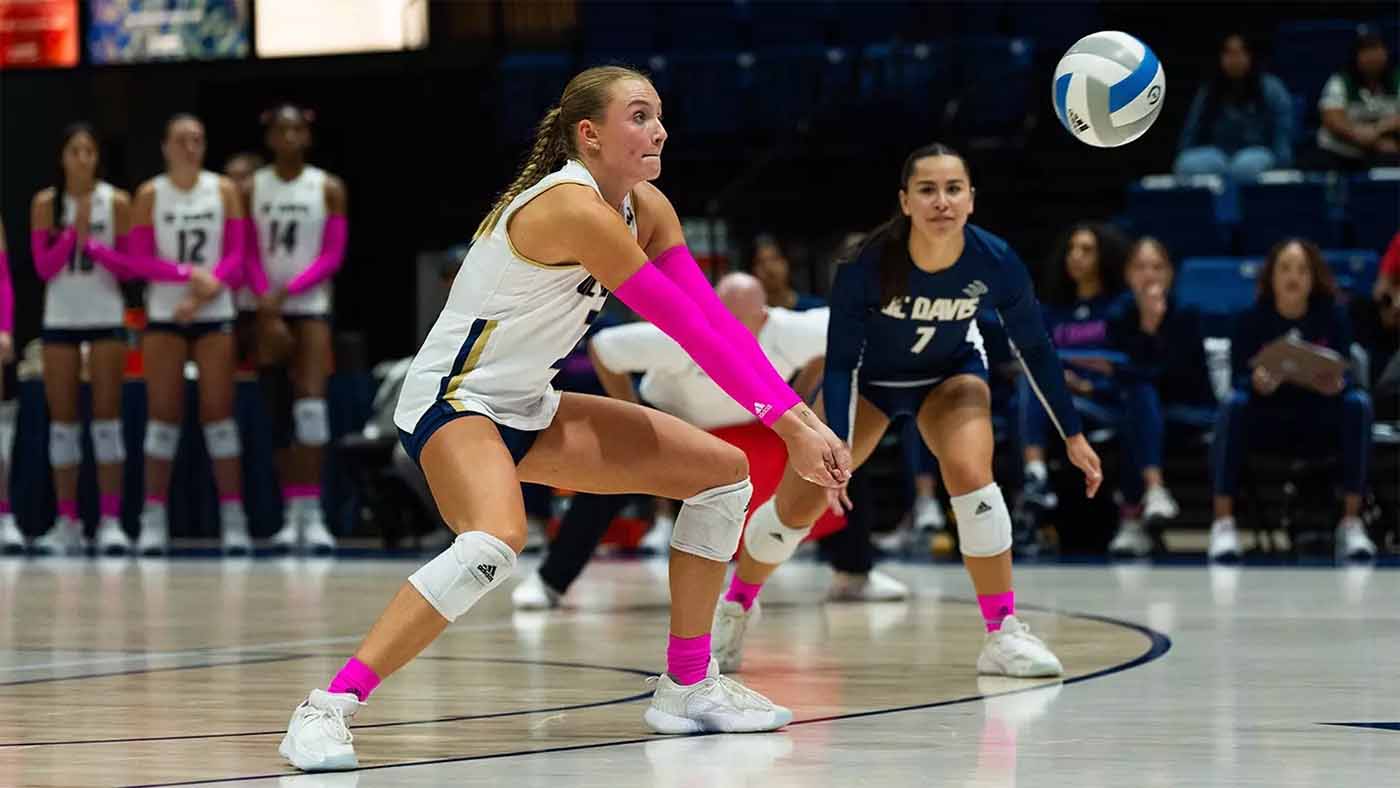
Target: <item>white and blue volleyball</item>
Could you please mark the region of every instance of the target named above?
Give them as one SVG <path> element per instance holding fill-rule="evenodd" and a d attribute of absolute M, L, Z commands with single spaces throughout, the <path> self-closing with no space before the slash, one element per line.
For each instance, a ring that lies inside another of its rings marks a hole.
<path fill-rule="evenodd" d="M 1075 138 L 1097 147 L 1117 147 L 1135 140 L 1148 130 L 1158 116 L 1165 99 L 1165 74 L 1161 64 L 1150 48 L 1132 35 L 1116 31 L 1100 31 L 1082 38 L 1071 47 L 1058 63 L 1053 82 L 1053 102 L 1059 120 Z"/>

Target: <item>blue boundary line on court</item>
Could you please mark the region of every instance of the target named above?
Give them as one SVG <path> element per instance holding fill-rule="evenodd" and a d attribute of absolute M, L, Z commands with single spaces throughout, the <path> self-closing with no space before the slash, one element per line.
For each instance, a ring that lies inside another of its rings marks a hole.
<path fill-rule="evenodd" d="M 1020 605 L 1024 609 L 1104 623 L 1132 630 L 1147 637 L 1150 641 L 1147 650 L 1134 659 L 1060 682 L 1065 686 L 1103 677 L 1144 665 L 1165 655 L 1172 648 L 1172 641 L 1167 635 L 1136 623 L 1099 615 L 1066 612 L 1049 608 Z M 423 766 L 579 751 L 645 743 L 671 737 L 652 735 L 647 737 L 538 749 L 441 758 L 364 767 L 352 771 L 362 772 L 407 767 Z M 794 721 L 787 727 L 936 708 L 967 703 L 1041 689 L 1052 681 L 1019 689 L 885 709 L 880 709 Z M 274 779 L 308 774 L 300 771 L 172 782 L 127 785 L 122 788 L 163 788 Z M 957 598 L 941 598 L 945 601 L 968 604 L 969 600 Z M 513 660 L 528 664 L 543 664 L 528 660 Z M 707 733 L 692 736 L 720 735 Z"/>

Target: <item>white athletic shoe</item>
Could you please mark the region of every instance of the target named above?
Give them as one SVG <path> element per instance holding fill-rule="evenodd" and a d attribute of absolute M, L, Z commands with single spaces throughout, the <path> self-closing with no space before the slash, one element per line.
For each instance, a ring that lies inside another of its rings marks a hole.
<path fill-rule="evenodd" d="M 156 556 L 168 554 L 169 546 L 168 523 L 167 509 L 163 506 L 155 506 L 147 505 L 140 516 L 140 531 L 137 543 L 137 553 L 142 556 Z"/>
<path fill-rule="evenodd" d="M 563 601 L 561 595 L 543 581 L 537 572 L 529 574 L 512 592 L 511 597 L 515 609 L 524 611 L 553 609 L 559 607 Z"/>
<path fill-rule="evenodd" d="M 1364 561 L 1373 559 L 1376 554 L 1376 546 L 1367 534 L 1364 524 L 1359 517 L 1343 517 L 1336 529 L 1335 539 L 1336 543 L 1336 552 L 1338 560 Z"/>
<path fill-rule="evenodd" d="M 644 722 L 655 732 L 665 734 L 689 734 L 706 732 L 737 733 L 772 731 L 787 725 L 792 719 L 791 710 L 775 704 L 764 696 L 721 674 L 716 660 L 711 658 L 705 679 L 688 686 L 679 685 L 667 674 L 649 679 L 656 687 L 650 706 L 644 715 Z"/>
<path fill-rule="evenodd" d="M 663 514 L 655 517 L 652 528 L 647 532 L 638 545 L 641 550 L 656 555 L 664 555 L 669 552 L 674 524 L 674 519 L 669 515 Z"/>
<path fill-rule="evenodd" d="M 231 556 L 250 556 L 253 551 L 253 545 L 249 533 L 247 517 L 241 504 L 232 502 L 221 507 L 221 548 L 224 555 Z"/>
<path fill-rule="evenodd" d="M 301 546 L 301 534 L 300 519 L 288 508 L 284 515 L 284 525 L 269 538 L 269 546 L 273 549 L 280 552 L 296 552 Z"/>
<path fill-rule="evenodd" d="M 44 555 L 81 555 L 88 547 L 88 543 L 82 532 L 82 523 L 74 518 L 60 516 L 56 518 L 52 527 L 46 532 L 34 541 L 34 548 L 37 553 Z"/>
<path fill-rule="evenodd" d="M 302 532 L 305 547 L 311 554 L 330 554 L 336 549 L 336 539 L 328 529 L 323 517 L 319 502 L 315 502 L 303 511 Z"/>
<path fill-rule="evenodd" d="M 1242 550 L 1233 518 L 1216 519 L 1212 524 L 1208 552 L 1208 557 L 1210 561 L 1230 562 L 1239 560 L 1242 554 Z"/>
<path fill-rule="evenodd" d="M 724 672 L 736 672 L 741 665 L 743 640 L 748 626 L 756 622 L 760 615 L 760 603 L 756 600 L 747 612 L 739 603 L 721 599 L 716 606 L 712 626 L 712 655 L 718 662 L 719 669 Z"/>
<path fill-rule="evenodd" d="M 836 571 L 828 593 L 828 601 L 839 602 L 873 602 L 896 601 L 907 599 L 909 595 L 909 588 L 899 580 L 879 570 L 873 570 L 867 574 L 854 574 Z"/>
<path fill-rule="evenodd" d="M 1153 547 L 1152 541 L 1141 521 L 1136 519 L 1126 519 L 1120 522 L 1119 529 L 1110 543 L 1109 548 L 1110 554 L 1116 557 L 1135 558 L 1143 558 L 1151 554 Z"/>
<path fill-rule="evenodd" d="M 983 648 L 977 662 L 978 674 L 1007 676 L 1017 678 L 1053 677 L 1063 675 L 1063 668 L 1059 660 L 1040 639 L 1031 634 L 1027 625 L 1013 615 L 1005 618 L 999 631 L 987 633 Z"/>
<path fill-rule="evenodd" d="M 1170 492 L 1165 486 L 1156 486 L 1147 490 L 1143 497 L 1143 514 L 1142 519 L 1147 522 L 1174 520 L 1179 514 L 1179 506 Z"/>
<path fill-rule="evenodd" d="M 947 523 L 945 515 L 939 504 L 938 500 L 934 497 L 918 496 L 915 501 L 913 509 L 913 523 L 916 530 L 925 531 L 946 528 Z"/>
<path fill-rule="evenodd" d="M 331 771 L 357 768 L 358 762 L 353 746 L 353 737 L 346 722 L 365 706 L 353 693 L 329 693 L 320 689 L 313 689 L 308 698 L 295 709 L 290 719 L 287 731 L 279 747 L 279 753 L 294 766 L 304 771 Z"/>
<path fill-rule="evenodd" d="M 521 551 L 522 554 L 539 552 L 545 549 L 549 542 L 547 532 L 547 524 L 544 519 L 532 516 L 527 516 L 527 539 Z"/>
<path fill-rule="evenodd" d="M 26 540 L 19 528 L 12 513 L 7 512 L 0 516 L 0 554 L 16 554 L 23 553 L 26 548 Z"/>
<path fill-rule="evenodd" d="M 131 541 L 124 531 L 118 518 L 109 516 L 101 518 L 95 536 L 96 546 L 98 555 L 127 555 L 131 550 Z"/>

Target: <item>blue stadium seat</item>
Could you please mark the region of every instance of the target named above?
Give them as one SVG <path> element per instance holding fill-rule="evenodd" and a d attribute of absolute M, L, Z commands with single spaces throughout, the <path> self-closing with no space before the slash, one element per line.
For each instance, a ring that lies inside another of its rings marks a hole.
<path fill-rule="evenodd" d="M 1185 183 L 1170 176 L 1155 176 L 1142 179 L 1128 188 L 1126 220 L 1135 235 L 1151 235 L 1162 241 L 1177 259 L 1193 256 L 1227 254 L 1230 250 L 1227 231 L 1217 220 L 1217 198 L 1221 184 L 1218 178 L 1205 177 L 1193 179 Z"/>
<path fill-rule="evenodd" d="M 1383 175 L 1379 170 L 1372 175 L 1357 176 L 1349 184 L 1346 214 L 1351 222 L 1351 246 L 1364 249 L 1384 250 L 1400 226 L 1400 171 Z"/>
<path fill-rule="evenodd" d="M 581 44 L 585 52 L 640 51 L 653 52 L 659 47 L 658 34 L 661 23 L 657 12 L 658 4 L 648 3 L 620 3 L 615 0 L 586 0 L 579 5 Z"/>
<path fill-rule="evenodd" d="M 941 43 L 885 43 L 868 45 L 863 50 L 860 64 L 858 88 L 861 100 L 875 104 L 896 107 L 914 123 L 927 124 L 942 118 L 947 101 L 951 98 L 949 87 L 953 82 L 948 50 Z"/>
<path fill-rule="evenodd" d="M 914 4 L 906 0 L 872 0 L 855 5 L 844 3 L 838 4 L 835 16 L 835 37 L 833 43 L 857 49 L 868 44 L 889 43 L 901 38 L 906 40 L 910 38 L 914 19 Z"/>
<path fill-rule="evenodd" d="M 665 42 L 670 51 L 694 53 L 737 51 L 747 46 L 742 34 L 747 25 L 745 4 L 729 0 L 717 2 L 675 2 L 659 4 Z M 633 3 L 621 4 L 631 7 Z"/>
<path fill-rule="evenodd" d="M 1013 135 L 1021 131 L 1026 120 L 1032 94 L 1034 45 L 1031 39 L 994 36 L 970 36 L 958 40 L 956 62 L 963 64 L 958 81 L 959 86 L 956 108 L 952 121 L 954 130 L 965 136 L 992 136 Z"/>
<path fill-rule="evenodd" d="M 1291 182 L 1272 182 L 1261 179 L 1258 183 L 1243 184 L 1239 187 L 1241 220 L 1239 231 L 1240 251 L 1246 254 L 1262 254 L 1283 237 L 1299 236 L 1313 241 L 1323 248 L 1338 245 L 1339 235 L 1333 216 L 1333 208 L 1328 198 L 1328 186 L 1323 180 L 1303 177 L 1298 173 Z"/>
<path fill-rule="evenodd" d="M 1257 290 L 1257 278 L 1262 265 L 1261 260 L 1235 257 L 1197 257 L 1184 260 L 1177 271 L 1173 291 L 1178 303 L 1196 307 L 1202 313 L 1203 331 L 1208 336 L 1230 336 L 1235 317 L 1255 302 Z"/>
<path fill-rule="evenodd" d="M 1334 275 L 1341 290 L 1353 296 L 1368 297 L 1374 284 L 1379 269 L 1380 253 L 1367 249 L 1342 249 L 1340 250 L 1323 250 L 1324 258 Z"/>
<path fill-rule="evenodd" d="M 1270 68 L 1296 94 L 1303 95 L 1310 123 L 1317 118 L 1316 105 L 1323 86 L 1329 76 L 1343 68 L 1356 35 L 1357 22 L 1344 20 L 1310 20 L 1281 23 L 1275 33 Z"/>
<path fill-rule="evenodd" d="M 754 106 L 753 68 L 756 58 L 750 53 L 730 51 L 702 53 L 678 53 L 667 58 L 671 90 L 663 99 L 667 121 L 673 131 L 682 130 L 689 135 L 704 135 L 721 138 L 747 135 L 752 129 L 752 111 Z"/>
<path fill-rule="evenodd" d="M 855 95 L 855 65 L 849 52 L 843 48 L 812 46 L 757 51 L 752 69 L 754 94 L 761 98 L 756 107 L 758 125 L 763 129 L 781 134 L 790 131 L 800 123 L 817 113 L 853 99 Z"/>
<path fill-rule="evenodd" d="M 836 16 L 836 4 L 830 0 L 804 0 L 798 3 L 787 0 L 753 0 L 748 7 L 751 35 L 750 45 L 756 50 L 763 51 L 771 49 L 793 47 L 797 48 L 822 47 L 827 44 L 827 33 L 834 23 Z"/>
<path fill-rule="evenodd" d="M 502 93 L 497 105 L 501 108 L 498 120 L 503 139 L 516 143 L 532 140 L 535 127 L 547 109 L 557 101 L 574 70 L 573 59 L 567 55 L 556 52 L 518 52 L 504 57 L 499 65 L 500 78 L 497 83 Z"/>

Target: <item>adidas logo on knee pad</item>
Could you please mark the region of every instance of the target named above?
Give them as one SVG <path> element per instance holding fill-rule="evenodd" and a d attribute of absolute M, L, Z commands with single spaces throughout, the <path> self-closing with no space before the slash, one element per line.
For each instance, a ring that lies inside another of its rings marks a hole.
<path fill-rule="evenodd" d="M 488 564 L 477 564 L 476 569 L 484 575 L 489 583 L 493 581 L 497 566 Z"/>
<path fill-rule="evenodd" d="M 987 502 L 983 501 L 979 505 L 974 514 L 978 516 L 985 514 L 993 510 Z"/>

